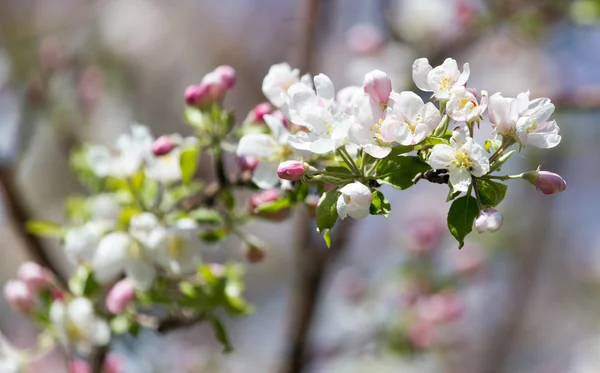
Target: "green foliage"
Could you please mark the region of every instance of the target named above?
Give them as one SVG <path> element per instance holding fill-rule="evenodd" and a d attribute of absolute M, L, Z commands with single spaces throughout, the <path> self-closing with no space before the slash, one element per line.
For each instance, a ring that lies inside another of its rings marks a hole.
<path fill-rule="evenodd" d="M 180 156 L 181 178 L 184 185 L 189 185 L 195 173 L 198 161 L 198 148 L 187 148 L 182 151 Z"/>
<path fill-rule="evenodd" d="M 68 283 L 69 289 L 74 295 L 78 296 L 82 296 L 89 297 L 94 295 L 101 290 L 100 286 L 95 279 L 93 273 L 91 269 L 85 266 L 79 266 L 76 271 L 74 275 L 69 279 Z"/>
<path fill-rule="evenodd" d="M 391 211 L 391 206 L 389 202 L 381 191 L 377 190 L 373 192 L 373 200 L 370 207 L 370 214 L 375 215 L 382 215 L 388 217 Z"/>
<path fill-rule="evenodd" d="M 479 179 L 477 183 L 478 185 L 480 201 L 484 207 L 495 207 L 505 198 L 507 191 L 507 186 L 504 184 L 484 179 Z"/>
<path fill-rule="evenodd" d="M 476 199 L 471 196 L 464 196 L 455 200 L 450 207 L 447 218 L 448 227 L 451 233 L 459 243 L 459 249 L 464 246 L 464 239 L 472 230 L 474 221 L 479 214 L 479 210 Z"/>
<path fill-rule="evenodd" d="M 397 189 L 403 190 L 412 186 L 414 177 L 418 174 L 427 171 L 431 167 L 417 156 L 397 156 L 399 157 L 386 158 L 381 161 L 378 166 L 376 172 L 377 181 L 383 184 L 387 184 Z"/>
<path fill-rule="evenodd" d="M 29 233 L 39 236 L 48 237 L 55 237 L 61 238 L 65 234 L 65 230 L 59 225 L 51 222 L 45 221 L 30 221 L 26 223 L 26 228 Z"/>
<path fill-rule="evenodd" d="M 188 213 L 188 217 L 193 219 L 200 224 L 215 225 L 219 225 L 223 224 L 223 218 L 220 213 L 213 209 L 203 208 L 199 208 Z"/>
<path fill-rule="evenodd" d="M 333 189 L 326 192 L 321 196 L 316 209 L 316 217 L 317 231 L 324 232 L 325 230 L 333 228 L 337 220 L 338 216 L 336 204 L 337 204 L 338 189 Z"/>

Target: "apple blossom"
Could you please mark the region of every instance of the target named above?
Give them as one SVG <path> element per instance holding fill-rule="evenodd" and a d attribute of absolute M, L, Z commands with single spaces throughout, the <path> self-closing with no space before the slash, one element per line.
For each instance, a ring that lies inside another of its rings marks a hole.
<path fill-rule="evenodd" d="M 4 297 L 14 310 L 25 313 L 31 311 L 35 304 L 35 295 L 32 289 L 29 288 L 25 282 L 18 280 L 8 280 L 4 285 L 3 291 Z"/>
<path fill-rule="evenodd" d="M 368 94 L 374 101 L 380 104 L 387 105 L 392 91 L 392 86 L 391 81 L 387 74 L 382 71 L 378 70 L 373 70 L 365 75 L 363 84 L 363 88 L 364 92 Z"/>
<path fill-rule="evenodd" d="M 102 346 L 106 345 L 110 340 L 111 333 L 108 324 L 101 318 L 96 315 L 91 301 L 86 298 L 75 298 L 66 303 L 59 301 L 54 301 L 50 308 L 50 319 L 55 329 L 56 336 L 63 345 L 70 348 L 74 348 L 76 352 L 83 355 L 89 355 L 93 347 Z"/>
<path fill-rule="evenodd" d="M 269 102 L 262 102 L 255 106 L 251 113 L 252 113 L 252 118 L 253 122 L 258 123 L 264 123 L 264 115 L 271 113 L 273 110 L 273 108 Z"/>
<path fill-rule="evenodd" d="M 439 100 L 448 100 L 450 97 L 450 91 L 455 86 L 465 86 L 470 74 L 469 63 L 464 63 L 462 74 L 459 70 L 455 60 L 451 58 L 447 58 L 442 65 L 432 68 L 426 58 L 419 58 L 413 64 L 413 79 L 417 87 L 424 91 L 432 91 L 434 96 Z"/>
<path fill-rule="evenodd" d="M 126 309 L 128 305 L 132 303 L 135 298 L 135 289 L 132 283 L 128 279 L 123 279 L 115 284 L 108 293 L 106 299 L 106 306 L 108 310 L 112 313 L 117 315 L 122 313 Z"/>
<path fill-rule="evenodd" d="M 246 172 L 244 171 L 249 171 L 251 172 L 257 167 L 259 162 L 258 158 L 250 156 L 241 156 L 237 157 L 237 163 L 241 171 Z"/>
<path fill-rule="evenodd" d="M 384 120 L 384 112 L 380 104 L 372 99 L 368 94 L 364 93 L 355 97 L 353 111 L 353 122 L 350 128 L 349 139 L 351 144 L 357 145 L 361 148 L 368 154 L 376 158 L 383 158 L 390 154 L 392 145 L 391 143 L 395 140 L 394 136 L 393 128 L 389 126 L 383 126 Z"/>
<path fill-rule="evenodd" d="M 65 235 L 64 240 L 64 248 L 67 255 L 74 263 L 86 262 L 91 260 L 102 237 L 106 233 L 110 227 L 105 221 L 90 221 L 81 226 L 69 229 Z"/>
<path fill-rule="evenodd" d="M 428 162 L 433 169 L 447 169 L 449 174 L 449 180 L 455 190 L 458 191 L 466 192 L 471 182 L 471 174 L 476 177 L 480 177 L 488 173 L 490 168 L 488 159 L 485 155 L 485 150 L 470 137 L 468 137 L 464 130 L 458 131 L 454 131 L 449 145 L 443 144 L 435 145 L 432 149 Z"/>
<path fill-rule="evenodd" d="M 501 228 L 503 219 L 502 214 L 498 211 L 492 208 L 488 208 L 482 211 L 481 211 L 479 216 L 475 219 L 474 226 L 478 233 L 491 232 L 496 232 Z"/>
<path fill-rule="evenodd" d="M 262 92 L 273 105 L 279 108 L 283 107 L 287 102 L 289 98 L 288 93 L 288 89 L 294 84 L 301 82 L 306 83 L 310 85 L 310 77 L 306 75 L 300 78 L 298 69 L 292 69 L 288 63 L 280 63 L 271 66 L 262 83 Z"/>
<path fill-rule="evenodd" d="M 373 198 L 371 190 L 366 186 L 359 182 L 354 182 L 343 187 L 339 190 L 340 194 L 336 206 L 338 214 L 341 219 L 344 219 L 349 216 L 355 219 L 363 219 L 369 215 L 370 211 L 370 207 Z"/>
<path fill-rule="evenodd" d="M 489 97 L 488 110 L 488 116 L 490 121 L 493 125 L 495 133 L 506 136 L 513 134 L 516 130 L 516 124 L 520 115 L 526 111 L 529 103 L 529 91 L 518 94 L 515 98 L 503 97 L 499 92 Z"/>
<path fill-rule="evenodd" d="M 28 364 L 32 358 L 30 357 L 24 352 L 17 349 L 8 342 L 5 337 L 1 332 L 0 334 L 0 373 L 24 373 L 26 369 Z"/>
<path fill-rule="evenodd" d="M 169 272 L 177 274 L 184 274 L 194 272 L 201 261 L 198 234 L 198 225 L 195 220 L 187 218 L 183 218 L 176 221 L 171 225 L 167 226 L 160 225 L 151 231 L 147 239 L 148 245 L 155 261 L 159 265 Z"/>
<path fill-rule="evenodd" d="M 402 145 L 414 145 L 419 143 L 423 140 L 440 124 L 441 118 L 439 111 L 431 102 L 425 104 L 419 96 L 412 92 L 403 92 L 399 93 L 393 92 L 390 98 L 392 103 L 386 110 L 385 117 L 381 125 L 383 133 L 389 133 L 389 141 L 396 141 Z"/>
<path fill-rule="evenodd" d="M 560 175 L 547 171 L 541 171 L 539 170 L 527 172 L 522 175 L 522 178 L 528 181 L 543 193 L 547 195 L 552 194 L 558 193 L 564 191 L 567 187 L 566 182 Z"/>
<path fill-rule="evenodd" d="M 52 282 L 53 275 L 49 270 L 45 268 L 34 262 L 27 262 L 22 264 L 19 268 L 17 272 L 17 277 L 26 284 L 29 289 L 36 291 L 44 289 L 48 287 Z"/>
<path fill-rule="evenodd" d="M 298 83 L 291 86 L 288 91 L 290 98 L 289 113 L 291 121 L 296 124 L 304 126 L 308 129 L 308 133 L 302 132 L 290 136 L 288 140 L 290 145 L 296 149 L 308 151 L 318 154 L 323 154 L 333 151 L 343 144 L 346 139 L 352 120 L 350 116 L 342 112 L 335 112 L 333 107 L 334 95 L 334 88 L 330 79 L 322 73 L 314 77 L 316 91 L 304 84 Z"/>
<path fill-rule="evenodd" d="M 88 202 L 91 221 L 98 221 L 100 225 L 105 225 L 106 228 L 112 227 L 118 218 L 122 209 L 119 203 L 117 194 L 109 193 L 102 193 L 94 196 L 89 199 Z"/>
<path fill-rule="evenodd" d="M 172 139 L 167 136 L 162 136 L 153 141 L 152 147 L 152 153 L 156 156 L 161 156 L 167 154 L 173 150 L 176 146 Z"/>
<path fill-rule="evenodd" d="M 461 121 L 470 122 L 479 118 L 487 108 L 488 100 L 488 96 L 486 91 L 481 91 L 480 100 L 477 99 L 474 93 L 460 85 L 455 85 L 450 91 L 450 97 L 446 107 L 446 110 L 449 117 L 457 121 Z"/>
<path fill-rule="evenodd" d="M 171 140 L 180 144 L 167 153 L 156 156 L 151 156 L 146 160 L 147 165 L 145 169 L 145 173 L 147 178 L 166 184 L 176 182 L 181 180 L 181 169 L 180 158 L 182 153 L 185 149 L 197 147 L 198 139 L 195 137 L 188 137 L 184 139 L 178 139 L 177 136 L 172 136 Z"/>
<path fill-rule="evenodd" d="M 252 176 L 252 180 L 259 188 L 266 189 L 274 187 L 279 181 L 277 174 L 279 163 L 286 160 L 295 154 L 294 150 L 288 145 L 288 140 L 290 136 L 289 132 L 285 127 L 282 121 L 267 113 L 263 118 L 271 130 L 271 134 L 247 134 L 240 139 L 236 153 L 238 157 L 254 157 L 258 159 L 258 164 L 254 170 Z"/>
<path fill-rule="evenodd" d="M 546 98 L 539 98 L 528 102 L 528 109 L 520 116 L 516 124 L 516 130 L 520 143 L 524 146 L 531 145 L 540 148 L 552 148 L 558 145 L 562 137 L 558 134 L 559 128 L 554 120 L 548 121 L 555 109 L 554 105 L 550 103 L 550 100 Z"/>

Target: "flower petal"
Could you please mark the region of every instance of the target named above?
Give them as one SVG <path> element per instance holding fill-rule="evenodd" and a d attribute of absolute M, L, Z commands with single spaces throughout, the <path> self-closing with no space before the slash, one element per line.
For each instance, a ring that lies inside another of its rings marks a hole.
<path fill-rule="evenodd" d="M 429 84 L 427 79 L 429 72 L 433 69 L 426 58 L 419 58 L 413 63 L 412 72 L 413 79 L 415 83 L 418 88 L 424 91 L 432 91 Z"/>
<path fill-rule="evenodd" d="M 471 174 L 466 169 L 457 167 L 449 168 L 449 180 L 453 187 L 455 191 L 467 192 L 468 188 L 471 183 Z"/>
<path fill-rule="evenodd" d="M 275 140 L 272 136 L 265 134 L 247 134 L 240 139 L 237 150 L 236 154 L 239 156 L 250 156 L 260 158 L 266 158 L 270 157 L 274 153 L 274 149 L 277 144 Z"/>
<path fill-rule="evenodd" d="M 254 171 L 253 170 L 252 180 L 259 188 L 263 189 L 267 189 L 271 188 L 275 186 L 279 183 L 279 178 L 277 174 L 277 171 L 279 163 L 264 161 L 259 163 Z"/>
<path fill-rule="evenodd" d="M 92 266 L 96 280 L 102 284 L 107 284 L 117 280 L 122 273 L 125 259 L 132 239 L 126 234 L 122 232 L 115 232 L 107 235 L 100 241 L 96 252 L 92 260 Z"/>
<path fill-rule="evenodd" d="M 433 147 L 431 153 L 428 163 L 434 169 L 446 169 L 452 167 L 452 162 L 455 158 L 455 153 L 454 149 L 450 146 L 445 144 L 438 144 Z"/>
<path fill-rule="evenodd" d="M 131 282 L 136 289 L 144 290 L 148 290 L 152 285 L 156 276 L 156 271 L 154 267 L 149 263 L 142 259 L 128 259 L 125 263 L 125 270 L 127 277 Z"/>

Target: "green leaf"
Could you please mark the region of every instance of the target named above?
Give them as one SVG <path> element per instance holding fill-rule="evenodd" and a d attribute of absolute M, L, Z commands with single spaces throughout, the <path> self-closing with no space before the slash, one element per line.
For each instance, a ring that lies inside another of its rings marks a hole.
<path fill-rule="evenodd" d="M 381 183 L 390 185 L 396 189 L 405 190 L 413 185 L 412 181 L 417 174 L 428 170 L 431 167 L 417 156 L 400 156 L 398 157 L 386 158 L 382 160 L 377 169 L 376 173 L 377 181 Z"/>
<path fill-rule="evenodd" d="M 388 217 L 391 210 L 391 206 L 389 202 L 381 191 L 377 190 L 372 193 L 373 198 L 372 202 L 370 206 L 370 214 L 375 215 L 382 215 Z"/>
<path fill-rule="evenodd" d="M 111 329 L 114 334 L 124 334 L 128 332 L 131 326 L 131 323 L 129 319 L 124 315 L 114 317 L 111 321 L 110 319 L 110 327 Z"/>
<path fill-rule="evenodd" d="M 264 203 L 256 207 L 255 210 L 256 213 L 274 213 L 279 211 L 283 209 L 291 207 L 291 203 L 289 199 L 284 197 L 269 203 Z"/>
<path fill-rule="evenodd" d="M 432 145 L 430 146 L 441 144 L 449 144 L 449 141 L 443 138 L 431 136 L 427 138 L 420 144 L 425 145 Z"/>
<path fill-rule="evenodd" d="M 486 151 L 486 152 L 490 153 L 491 151 L 492 144 L 490 140 L 489 139 L 486 139 L 485 143 L 484 141 L 484 148 Z"/>
<path fill-rule="evenodd" d="M 498 205 L 505 198 L 507 191 L 507 186 L 504 184 L 484 179 L 479 179 L 477 183 L 478 184 L 480 200 L 484 207 L 494 207 Z"/>
<path fill-rule="evenodd" d="M 224 228 L 219 228 L 217 229 L 206 230 L 206 231 L 200 233 L 200 238 L 204 241 L 208 243 L 215 243 L 220 241 L 226 238 L 227 234 L 227 230 Z"/>
<path fill-rule="evenodd" d="M 479 214 L 479 210 L 476 199 L 471 196 L 464 196 L 455 200 L 452 204 L 448 213 L 447 222 L 449 230 L 459 243 L 459 249 L 464 246 L 464 239 L 472 230 L 474 221 Z"/>
<path fill-rule="evenodd" d="M 131 180 L 131 186 L 133 190 L 133 192 L 137 195 L 139 195 L 139 193 L 142 189 L 144 185 L 145 178 L 145 174 L 142 169 L 134 175 L 133 176 Z"/>
<path fill-rule="evenodd" d="M 392 150 L 389 156 L 387 157 L 392 157 L 407 153 L 408 153 L 414 150 L 414 146 L 410 146 L 399 145 L 392 147 Z"/>
<path fill-rule="evenodd" d="M 183 150 L 180 156 L 180 160 L 181 174 L 182 180 L 185 185 L 189 185 L 196 170 L 198 159 L 198 149 L 194 148 L 189 148 Z"/>
<path fill-rule="evenodd" d="M 79 266 L 76 271 L 74 275 L 69 279 L 68 284 L 69 289 L 74 295 L 79 296 L 84 296 L 88 297 L 96 293 L 100 288 L 99 284 L 96 281 L 91 270 L 87 267 L 83 266 Z"/>
<path fill-rule="evenodd" d="M 213 315 L 210 319 L 215 335 L 216 339 L 222 344 L 225 353 L 229 353 L 233 351 L 233 348 L 230 342 L 230 340 L 226 330 L 220 319 L 214 316 Z"/>
<path fill-rule="evenodd" d="M 494 162 L 492 163 L 489 173 L 500 170 L 501 167 L 504 163 L 508 161 L 513 154 L 515 154 L 516 150 L 511 150 L 500 157 Z"/>
<path fill-rule="evenodd" d="M 331 234 L 329 229 L 326 229 L 324 232 L 323 237 L 327 247 L 330 248 L 331 246 Z"/>
<path fill-rule="evenodd" d="M 337 220 L 338 216 L 336 204 L 337 204 L 337 199 L 338 189 L 332 189 L 322 195 L 318 203 L 316 210 L 316 219 L 317 227 L 318 231 L 323 232 L 324 230 L 333 228 Z"/>
<path fill-rule="evenodd" d="M 82 223 L 86 221 L 90 218 L 90 211 L 87 198 L 80 196 L 70 196 L 66 201 L 65 206 L 66 214 L 68 218 L 71 222 Z"/>
<path fill-rule="evenodd" d="M 188 298 L 193 299 L 197 298 L 197 292 L 195 287 L 192 283 L 185 281 L 183 281 L 179 283 L 179 288 L 180 292 Z"/>
<path fill-rule="evenodd" d="M 345 174 L 350 176 L 354 176 L 354 175 L 350 169 L 342 166 L 331 166 L 325 168 L 325 172 L 337 173 L 341 174 Z"/>
<path fill-rule="evenodd" d="M 188 213 L 188 217 L 194 220 L 200 224 L 219 225 L 223 223 L 223 219 L 220 213 L 215 210 L 204 208 L 199 208 Z"/>
<path fill-rule="evenodd" d="M 205 126 L 205 119 L 204 115 L 200 109 L 193 107 L 187 106 L 184 111 L 184 118 L 186 122 L 190 125 L 199 129 L 204 130 Z"/>
<path fill-rule="evenodd" d="M 232 210 L 235 206 L 235 199 L 233 195 L 230 190 L 224 189 L 226 190 L 221 191 L 220 196 L 223 202 L 225 207 L 229 210 Z"/>
<path fill-rule="evenodd" d="M 62 237 L 65 232 L 63 228 L 59 225 L 51 222 L 45 221 L 30 221 L 26 223 L 26 228 L 28 232 L 38 236 L 51 237 Z"/>

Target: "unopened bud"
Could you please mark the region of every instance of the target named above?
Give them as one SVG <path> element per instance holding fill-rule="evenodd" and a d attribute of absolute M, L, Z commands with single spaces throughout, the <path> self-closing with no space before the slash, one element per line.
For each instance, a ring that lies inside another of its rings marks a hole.
<path fill-rule="evenodd" d="M 253 110 L 253 122 L 258 123 L 264 123 L 264 115 L 269 114 L 272 110 L 273 109 L 270 103 L 266 102 L 262 102 L 257 105 Z"/>
<path fill-rule="evenodd" d="M 255 216 L 263 218 L 272 221 L 278 222 L 286 219 L 290 215 L 291 211 L 288 207 L 277 210 L 279 211 L 271 212 L 259 211 L 259 206 L 272 203 L 282 198 L 281 192 L 277 189 L 273 188 L 252 195 L 249 200 L 249 209 L 251 213 Z"/>
<path fill-rule="evenodd" d="M 161 136 L 154 141 L 152 145 L 152 151 L 155 156 L 160 156 L 165 155 L 171 152 L 176 146 L 176 145 L 169 137 L 165 136 Z"/>
<path fill-rule="evenodd" d="M 124 371 L 123 362 L 121 358 L 117 354 L 113 353 L 109 353 L 106 357 L 104 362 L 103 369 L 102 373 L 123 373 Z"/>
<path fill-rule="evenodd" d="M 41 290 L 47 288 L 51 284 L 53 276 L 49 270 L 43 267 L 36 263 L 32 262 L 26 262 L 20 266 L 17 273 L 17 277 L 27 285 L 27 287 L 33 291 Z"/>
<path fill-rule="evenodd" d="M 248 262 L 253 263 L 258 263 L 264 260 L 266 253 L 264 249 L 256 243 L 252 242 L 244 242 L 244 253 L 246 258 Z"/>
<path fill-rule="evenodd" d="M 247 171 L 253 172 L 252 171 L 258 166 L 259 162 L 258 158 L 251 156 L 239 156 L 237 159 L 237 163 L 242 172 Z"/>
<path fill-rule="evenodd" d="M 109 292 L 106 299 L 106 306 L 108 310 L 112 313 L 117 315 L 123 313 L 127 306 L 132 303 L 135 298 L 135 291 L 134 287 L 130 281 L 125 279 L 116 283 Z"/>
<path fill-rule="evenodd" d="M 308 166 L 302 161 L 289 160 L 281 163 L 278 168 L 277 173 L 280 179 L 287 180 L 291 181 L 300 180 L 306 171 Z"/>
<path fill-rule="evenodd" d="M 30 311 L 33 307 L 35 303 L 35 299 L 34 294 L 30 288 L 23 281 L 17 280 L 9 280 L 4 286 L 4 297 L 13 308 L 14 309 L 20 312 L 26 313 Z"/>
<path fill-rule="evenodd" d="M 375 101 L 379 103 L 386 104 L 388 103 L 390 94 L 392 92 L 392 88 L 391 81 L 387 74 L 379 70 L 375 70 L 366 74 L 364 79 L 363 86 L 364 91 Z"/>
<path fill-rule="evenodd" d="M 228 90 L 234 87 L 237 81 L 236 72 L 234 68 L 230 66 L 226 65 L 218 66 L 213 72 L 220 78 L 220 82 L 225 90 Z"/>
<path fill-rule="evenodd" d="M 184 94 L 185 100 L 188 105 L 193 106 L 200 106 L 210 102 L 209 92 L 208 91 L 207 86 L 195 85 L 191 85 L 186 88 Z"/>
<path fill-rule="evenodd" d="M 547 195 L 558 193 L 566 190 L 567 186 L 565 180 L 558 174 L 546 171 L 541 171 L 539 170 L 527 172 L 522 175 L 522 178 L 528 181 L 535 186 L 539 190 L 543 193 Z"/>
<path fill-rule="evenodd" d="M 70 361 L 68 366 L 69 372 L 70 373 L 92 373 L 92 369 L 89 363 L 86 361 L 82 359 L 75 359 L 71 361 Z"/>
<path fill-rule="evenodd" d="M 492 208 L 488 208 L 480 212 L 480 215 L 476 219 L 474 223 L 475 228 L 478 233 L 491 232 L 495 232 L 499 230 L 502 226 L 503 218 L 502 214 L 498 211 Z"/>

